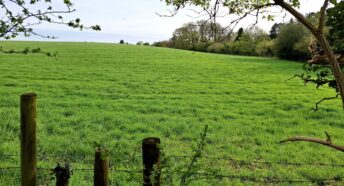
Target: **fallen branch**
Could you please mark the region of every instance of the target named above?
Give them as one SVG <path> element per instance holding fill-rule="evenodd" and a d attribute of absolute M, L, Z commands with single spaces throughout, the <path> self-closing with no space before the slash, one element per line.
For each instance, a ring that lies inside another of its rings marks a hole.
<path fill-rule="evenodd" d="M 293 142 L 298 141 L 302 141 L 316 143 L 324 145 L 335 149 L 340 151 L 344 152 L 344 146 L 340 146 L 332 143 L 330 135 L 326 132 L 325 133 L 327 137 L 327 139 L 326 140 L 322 140 L 320 139 L 307 137 L 299 136 L 291 137 L 287 139 L 281 141 L 280 143 Z"/>

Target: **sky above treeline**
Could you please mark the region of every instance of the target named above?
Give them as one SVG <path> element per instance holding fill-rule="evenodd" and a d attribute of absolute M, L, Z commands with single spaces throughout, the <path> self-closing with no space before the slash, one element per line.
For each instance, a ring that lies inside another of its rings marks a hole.
<path fill-rule="evenodd" d="M 45 24 L 40 25 L 36 30 L 40 34 L 57 36 L 58 38 L 54 40 L 45 39 L 37 37 L 26 38 L 22 37 L 16 38 L 19 40 L 37 40 L 60 41 L 71 41 L 104 42 L 117 43 L 122 39 L 130 43 L 135 43 L 139 41 L 150 42 L 165 40 L 171 38 L 173 31 L 177 28 L 188 22 L 195 21 L 201 19 L 207 19 L 207 17 L 195 18 L 197 15 L 189 9 L 194 9 L 194 7 L 187 7 L 181 11 L 174 17 L 162 17 L 156 14 L 168 14 L 172 7 L 167 7 L 163 1 L 157 0 L 95 0 L 73 0 L 74 6 L 77 11 L 66 16 L 68 18 L 80 18 L 85 25 L 92 25 L 99 24 L 103 30 L 98 32 L 87 30 L 82 32 L 61 25 Z M 317 11 L 320 9 L 323 0 L 301 0 L 300 12 L 307 13 Z M 268 31 L 275 22 L 286 22 L 290 20 L 290 14 L 285 17 L 285 13 L 281 13 L 274 22 L 262 20 L 258 21 L 258 26 Z M 254 18 L 248 18 L 235 28 L 246 27 L 254 22 Z M 226 27 L 231 19 L 230 17 L 219 18 L 219 22 Z M 55 3 L 55 7 L 60 8 L 64 8 L 61 3 Z"/>

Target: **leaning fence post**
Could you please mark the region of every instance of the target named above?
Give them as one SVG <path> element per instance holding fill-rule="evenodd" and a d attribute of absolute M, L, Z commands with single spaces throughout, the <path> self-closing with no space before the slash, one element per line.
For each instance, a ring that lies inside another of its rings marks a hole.
<path fill-rule="evenodd" d="M 96 149 L 95 153 L 94 172 L 94 186 L 108 186 L 109 184 L 109 160 L 107 152 L 105 149 L 97 148 Z"/>
<path fill-rule="evenodd" d="M 29 93 L 21 95 L 20 113 L 21 119 L 21 125 L 20 129 L 21 133 L 20 137 L 21 145 L 21 186 L 37 186 L 37 161 L 36 152 L 37 154 L 36 145 L 36 101 L 37 95 L 34 93 Z"/>
<path fill-rule="evenodd" d="M 160 139 L 158 138 L 151 137 L 143 139 L 142 144 L 142 152 L 144 168 L 143 171 L 143 186 L 150 186 L 154 185 L 155 186 L 160 186 L 160 176 L 161 172 L 160 167 L 160 149 L 159 147 L 160 143 Z M 152 183 L 151 176 L 153 173 L 154 170 L 154 178 L 153 185 Z"/>

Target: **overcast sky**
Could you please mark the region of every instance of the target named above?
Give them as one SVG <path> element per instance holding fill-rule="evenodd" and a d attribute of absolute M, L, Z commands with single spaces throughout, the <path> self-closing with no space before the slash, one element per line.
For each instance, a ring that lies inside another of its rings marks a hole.
<path fill-rule="evenodd" d="M 72 2 L 75 4 L 76 12 L 67 16 L 73 18 L 79 17 L 87 25 L 99 24 L 102 28 L 102 32 L 85 31 L 81 32 L 64 26 L 48 24 L 41 25 L 36 31 L 43 34 L 53 35 L 58 37 L 57 41 L 82 41 L 105 42 L 118 42 L 122 39 L 133 44 L 139 41 L 151 42 L 169 39 L 175 29 L 190 21 L 195 21 L 194 14 L 192 11 L 186 9 L 180 12 L 175 17 L 160 17 L 155 13 L 166 14 L 171 7 L 167 7 L 162 1 L 158 0 L 73 0 Z M 302 0 L 301 12 L 305 13 L 319 10 L 323 0 Z M 258 25 L 266 30 L 269 30 L 274 22 L 269 22 L 261 20 Z M 45 39 L 35 37 L 27 38 L 20 37 L 20 40 L 43 40 Z M 252 19 L 249 18 L 240 25 L 245 27 L 252 23 Z M 230 22 L 230 18 L 220 19 L 221 24 L 225 25 L 226 23 Z M 277 22 L 288 21 L 290 17 L 283 19 L 282 16 L 275 21 Z M 61 6 L 61 4 L 56 4 L 55 8 Z"/>

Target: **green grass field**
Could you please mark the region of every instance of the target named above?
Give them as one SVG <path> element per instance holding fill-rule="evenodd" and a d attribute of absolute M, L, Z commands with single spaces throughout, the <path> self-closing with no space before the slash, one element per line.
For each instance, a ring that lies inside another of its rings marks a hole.
<path fill-rule="evenodd" d="M 240 160 L 264 162 L 296 162 L 308 164 L 344 164 L 343 153 L 320 145 L 307 143 L 297 143 L 279 144 L 280 140 L 296 135 L 301 135 L 325 138 L 324 130 L 329 133 L 335 143 L 344 144 L 344 118 L 340 99 L 324 102 L 318 112 L 313 112 L 314 104 L 323 98 L 335 95 L 334 91 L 326 87 L 318 89 L 311 85 L 305 87 L 299 79 L 284 81 L 302 70 L 304 64 L 267 58 L 220 55 L 153 47 L 91 43 L 7 42 L 1 41 L 0 45 L 7 49 L 18 49 L 39 47 L 45 51 L 57 51 L 59 55 L 57 59 L 38 54 L 19 55 L 15 54 L 0 54 L 0 155 L 9 154 L 18 155 L 20 151 L 19 136 L 19 98 L 22 93 L 33 92 L 38 93 L 38 151 L 41 156 L 39 166 L 53 168 L 60 159 L 54 156 L 69 159 L 75 167 L 93 167 L 90 160 L 88 165 L 81 163 L 92 159 L 96 142 L 112 150 L 111 160 L 116 165 L 126 169 L 124 161 L 128 159 L 128 153 L 135 153 L 139 157 L 141 140 L 146 137 L 153 136 L 160 137 L 166 155 L 190 155 L 205 125 L 209 125 L 209 142 L 204 151 L 205 156 L 234 158 Z M 256 178 L 275 177 L 284 180 L 310 180 L 322 178 L 331 179 L 344 176 L 344 167 L 304 165 L 300 166 L 254 164 L 247 166 L 224 160 L 202 159 L 200 163 L 204 169 L 217 168 L 220 174 L 227 175 L 247 176 Z M 195 185 L 264 185 L 267 183 L 243 182 L 239 179 L 199 179 L 191 183 Z M 0 171 L 0 185 L 19 185 L 20 170 Z M 71 179 L 71 185 L 92 185 L 92 172 L 75 172 Z M 112 184 L 127 185 L 140 185 L 125 172 L 111 175 Z M 14 157 L 9 160 L 0 156 L 0 166 L 18 166 L 19 157 Z M 188 159 L 179 159 L 172 162 L 182 165 Z M 340 185 L 344 183 L 332 181 L 330 185 Z M 306 182 L 299 185 L 310 185 L 319 183 Z M 270 184 L 291 185 L 288 182 Z M 41 180 L 45 178 L 41 171 Z"/>

